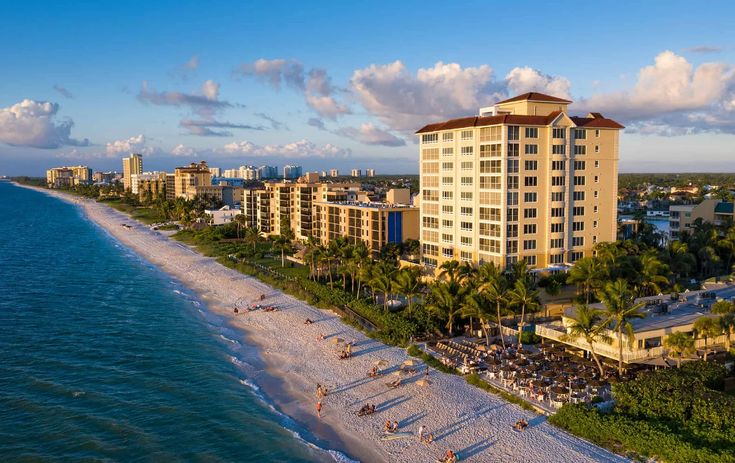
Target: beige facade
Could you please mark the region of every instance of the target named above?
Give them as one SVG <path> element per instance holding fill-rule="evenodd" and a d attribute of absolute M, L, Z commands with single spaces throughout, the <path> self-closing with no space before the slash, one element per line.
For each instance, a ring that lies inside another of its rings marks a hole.
<path fill-rule="evenodd" d="M 155 200 L 161 196 L 165 197 L 166 189 L 166 178 L 167 174 L 164 172 L 153 172 L 155 173 L 133 174 L 131 176 L 131 192 L 138 195 L 140 200 L 144 201 L 148 199 Z"/>
<path fill-rule="evenodd" d="M 672 205 L 669 209 L 669 233 L 671 239 L 678 239 L 682 232 L 690 232 L 694 222 L 698 219 L 719 225 L 733 221 L 733 202 L 724 202 L 718 199 L 707 199 L 698 204 L 684 205 Z"/>
<path fill-rule="evenodd" d="M 174 175 L 174 197 L 187 198 L 187 189 L 191 186 L 211 186 L 211 174 L 206 162 L 204 161 L 197 163 L 192 163 L 188 166 L 184 167 L 176 167 Z"/>
<path fill-rule="evenodd" d="M 135 174 L 143 174 L 143 162 L 142 155 L 133 153 L 128 157 L 122 159 L 123 169 L 123 181 L 124 189 L 127 191 L 131 190 L 132 187 L 131 182 L 131 176 Z"/>
<path fill-rule="evenodd" d="M 620 124 L 594 112 L 582 117 L 570 117 L 566 109 L 570 101 L 537 93 L 529 93 L 501 102 L 490 108 L 482 108 L 480 116 L 451 120 L 426 126 L 417 132 L 420 144 L 421 212 L 421 238 L 424 264 L 435 267 L 447 260 L 491 262 L 504 266 L 524 258 L 531 267 L 543 268 L 551 265 L 573 262 L 591 253 L 595 243 L 616 240 L 617 174 Z"/>
<path fill-rule="evenodd" d="M 199 185 L 191 185 L 187 187 L 185 198 L 188 200 L 192 200 L 198 197 L 220 202 L 230 207 L 234 207 L 235 205 L 240 203 L 243 196 L 243 188 L 231 186 Z"/>
<path fill-rule="evenodd" d="M 51 188 L 56 188 L 91 183 L 93 175 L 92 169 L 86 166 L 65 166 L 50 169 L 46 171 L 47 185 Z"/>

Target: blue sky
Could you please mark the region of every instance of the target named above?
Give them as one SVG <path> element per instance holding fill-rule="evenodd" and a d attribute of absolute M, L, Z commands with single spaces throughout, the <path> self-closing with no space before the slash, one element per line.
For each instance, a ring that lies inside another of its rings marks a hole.
<path fill-rule="evenodd" d="M 417 173 L 418 150 L 412 132 L 429 122 L 476 113 L 478 107 L 531 89 L 574 99 L 573 114 L 597 110 L 629 127 L 621 136 L 621 171 L 733 171 L 735 120 L 735 5 L 731 2 L 706 2 L 706 8 L 683 2 L 440 2 L 139 2 L 77 1 L 73 2 L 3 2 L 0 29 L 0 174 L 41 174 L 49 166 L 84 162 L 98 169 L 120 169 L 120 159 L 130 150 L 144 152 L 146 169 L 166 169 L 201 158 L 225 169 L 245 164 L 302 164 L 306 170 L 372 168 L 384 173 Z"/>

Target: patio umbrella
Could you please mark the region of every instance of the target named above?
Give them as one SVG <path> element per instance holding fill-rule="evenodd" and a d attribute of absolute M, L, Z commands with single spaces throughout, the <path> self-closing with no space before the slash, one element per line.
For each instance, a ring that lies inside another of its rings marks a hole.
<path fill-rule="evenodd" d="M 427 379 L 421 379 L 417 381 L 416 380 L 416 384 L 423 387 L 427 386 L 431 384 L 431 381 Z"/>
<path fill-rule="evenodd" d="M 561 386 L 555 386 L 551 388 L 551 392 L 562 395 L 567 394 L 568 394 L 569 391 L 568 388 Z"/>
<path fill-rule="evenodd" d="M 331 342 L 336 345 L 337 344 L 343 343 L 345 341 L 341 338 L 337 337 L 332 339 Z"/>

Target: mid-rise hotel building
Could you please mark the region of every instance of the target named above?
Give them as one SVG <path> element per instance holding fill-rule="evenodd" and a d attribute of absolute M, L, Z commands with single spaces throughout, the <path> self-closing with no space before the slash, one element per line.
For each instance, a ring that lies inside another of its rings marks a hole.
<path fill-rule="evenodd" d="M 480 115 L 430 124 L 419 130 L 421 199 L 421 234 L 423 261 L 427 266 L 436 266 L 447 260 L 494 263 L 505 266 L 524 258 L 531 267 L 543 268 L 555 264 L 571 263 L 591 253 L 595 243 L 615 240 L 619 135 L 622 125 L 597 113 L 589 113 L 584 117 L 571 117 L 566 110 L 571 101 L 538 93 L 527 93 L 480 110 Z"/>
<path fill-rule="evenodd" d="M 123 183 L 125 191 L 131 190 L 133 186 L 131 181 L 132 175 L 139 174 L 143 174 L 143 162 L 142 155 L 133 153 L 128 157 L 122 159 L 123 169 Z"/>

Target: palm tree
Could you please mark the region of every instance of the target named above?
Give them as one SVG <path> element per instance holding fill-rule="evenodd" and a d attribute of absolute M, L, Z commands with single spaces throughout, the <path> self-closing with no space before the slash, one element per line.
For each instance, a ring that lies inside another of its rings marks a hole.
<path fill-rule="evenodd" d="M 725 335 L 725 347 L 727 352 L 730 352 L 731 348 L 731 339 L 733 334 L 735 334 L 735 313 L 729 313 L 722 315 L 719 319 L 720 325 Z"/>
<path fill-rule="evenodd" d="M 440 270 L 439 277 L 453 283 L 457 283 L 461 280 L 462 276 L 462 267 L 460 262 L 456 260 L 450 260 L 442 263 L 439 268 Z"/>
<path fill-rule="evenodd" d="M 586 303 L 590 304 L 590 296 L 593 291 L 598 288 L 604 277 L 604 268 L 599 258 L 591 257 L 584 257 L 576 262 L 569 272 L 567 282 L 573 284 L 582 285 L 585 296 Z"/>
<path fill-rule="evenodd" d="M 704 348 L 704 361 L 707 361 L 708 351 L 708 338 L 718 336 L 722 331 L 722 327 L 717 318 L 709 317 L 702 317 L 696 320 L 693 327 L 697 337 L 704 338 L 705 343 Z"/>
<path fill-rule="evenodd" d="M 668 350 L 668 356 L 677 358 L 677 368 L 681 368 L 681 361 L 682 357 L 692 355 L 695 351 L 695 343 L 694 338 L 683 332 L 676 332 L 667 336 L 664 340 L 664 345 Z"/>
<path fill-rule="evenodd" d="M 290 252 L 291 248 L 291 242 L 286 236 L 282 235 L 277 235 L 273 240 L 272 244 L 274 249 L 280 252 L 281 256 L 281 266 L 285 268 L 285 256 L 286 252 Z"/>
<path fill-rule="evenodd" d="M 384 262 L 380 262 L 373 267 L 371 276 L 370 285 L 374 292 L 378 292 L 383 293 L 383 302 L 384 310 L 387 310 L 388 299 L 393 286 L 393 275 L 395 271 L 391 265 Z"/>
<path fill-rule="evenodd" d="M 538 298 L 538 291 L 532 289 L 525 278 L 520 278 L 515 281 L 514 289 L 509 292 L 510 303 L 516 307 L 521 306 L 521 319 L 518 328 L 518 343 L 521 348 L 522 346 L 522 330 L 525 323 L 525 314 L 526 310 L 536 311 L 539 307 Z"/>
<path fill-rule="evenodd" d="M 641 268 L 639 273 L 640 289 L 640 296 L 648 296 L 658 294 L 662 292 L 661 285 L 669 283 L 669 267 L 660 260 L 654 251 L 645 253 L 641 259 Z"/>
<path fill-rule="evenodd" d="M 447 319 L 446 327 L 450 336 L 453 336 L 453 329 L 455 320 L 459 312 L 462 300 L 462 291 L 459 285 L 455 283 L 443 281 L 438 281 L 431 286 L 430 298 L 427 307 L 429 310 Z"/>
<path fill-rule="evenodd" d="M 262 239 L 260 230 L 256 227 L 249 227 L 245 230 L 244 237 L 245 244 L 252 245 L 253 253 L 255 253 L 257 249 L 257 245 Z M 236 217 L 240 217 L 240 215 Z"/>
<path fill-rule="evenodd" d="M 583 337 L 590 347 L 590 352 L 602 376 L 604 375 L 604 369 L 594 349 L 594 342 L 604 342 L 608 344 L 612 343 L 612 339 L 606 332 L 607 330 L 602 311 L 591 307 L 585 304 L 580 304 L 575 307 L 574 314 L 570 316 L 572 323 L 567 326 L 567 333 L 563 337 L 564 341 L 573 340 Z"/>
<path fill-rule="evenodd" d="M 370 251 L 364 241 L 360 240 L 353 246 L 352 256 L 352 260 L 354 264 L 353 271 L 351 275 L 352 285 L 353 286 L 352 290 L 355 291 L 354 285 L 356 280 L 358 280 L 359 273 L 363 266 L 365 266 L 369 259 L 370 255 Z M 357 295 L 359 296 L 359 283 L 358 281 Z"/>
<path fill-rule="evenodd" d="M 495 304 L 497 317 L 498 330 L 503 348 L 505 349 L 505 344 L 502 329 L 501 305 L 507 303 L 508 293 L 507 283 L 505 279 L 502 275 L 498 274 L 491 279 L 480 286 L 479 290 L 490 302 Z"/>
<path fill-rule="evenodd" d="M 424 287 L 424 283 L 421 279 L 421 270 L 417 267 L 408 267 L 397 271 L 394 281 L 394 284 L 396 291 L 405 296 L 408 302 L 408 313 L 410 318 L 412 312 L 413 299 L 421 294 Z"/>
<path fill-rule="evenodd" d="M 634 334 L 631 320 L 637 318 L 643 318 L 644 316 L 640 311 L 644 304 L 635 302 L 635 297 L 628 287 L 628 283 L 624 279 L 619 279 L 613 282 L 608 282 L 603 289 L 599 292 L 598 296 L 605 306 L 605 314 L 609 323 L 616 332 L 619 350 L 618 369 L 618 374 L 622 376 L 623 370 L 623 330 L 627 335 L 630 349 L 634 340 Z"/>
<path fill-rule="evenodd" d="M 245 215 L 243 214 L 237 214 L 234 218 L 233 220 L 235 223 L 237 227 L 237 238 L 240 239 L 240 236 L 242 227 L 246 226 L 247 224 L 247 219 Z"/>
<path fill-rule="evenodd" d="M 465 317 L 474 318 L 478 318 L 480 322 L 482 330 L 486 338 L 486 345 L 490 346 L 489 333 L 487 322 L 491 315 L 491 312 L 489 311 L 487 302 L 482 294 L 476 292 L 472 292 L 464 298 L 460 313 Z"/>
<path fill-rule="evenodd" d="M 670 267 L 673 271 L 675 279 L 677 280 L 681 277 L 690 275 L 693 269 L 696 269 L 697 263 L 695 257 L 689 251 L 687 243 L 677 240 L 673 240 L 669 246 L 669 263 Z"/>

